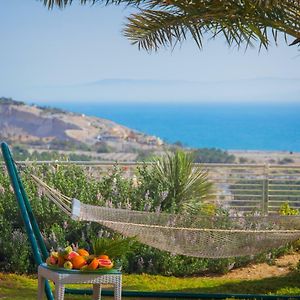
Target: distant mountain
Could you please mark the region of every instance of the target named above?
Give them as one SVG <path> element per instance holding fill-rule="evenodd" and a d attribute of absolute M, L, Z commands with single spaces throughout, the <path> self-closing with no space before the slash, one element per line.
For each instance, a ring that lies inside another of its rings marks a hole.
<path fill-rule="evenodd" d="M 27 98 L 45 101 L 67 101 L 71 99 L 78 102 L 85 99 L 89 102 L 110 101 L 126 101 L 130 102 L 134 101 L 143 102 L 162 102 L 166 101 L 173 102 L 193 101 L 200 102 L 242 102 L 246 101 L 267 102 L 299 101 L 300 85 L 300 78 L 282 78 L 270 77 L 268 78 L 255 78 L 234 80 L 214 81 L 200 81 L 168 80 L 136 79 L 106 79 L 83 83 L 66 85 L 50 86 L 36 86 L 18 91 L 22 100 L 25 94 Z M 224 69 L 220 71 L 226 72 Z"/>
<path fill-rule="evenodd" d="M 161 139 L 153 136 L 149 136 L 113 122 L 109 120 L 69 112 L 55 108 L 32 105 L 27 105 L 22 102 L 13 100 L 9 98 L 0 98 L 0 139 L 8 141 L 12 143 L 21 143 L 33 147 L 48 149 L 69 150 L 85 150 L 110 152 L 135 152 L 138 150 L 161 150 L 163 143 Z"/>

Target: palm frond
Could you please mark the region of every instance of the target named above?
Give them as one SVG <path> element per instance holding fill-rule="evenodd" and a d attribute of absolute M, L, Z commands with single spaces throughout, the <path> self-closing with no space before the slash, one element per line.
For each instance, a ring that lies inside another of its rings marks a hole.
<path fill-rule="evenodd" d="M 116 4 L 117 5 L 123 4 L 137 7 L 139 11 L 130 15 L 124 30 L 125 36 L 130 40 L 132 44 L 136 44 L 140 49 L 144 49 L 149 51 L 158 49 L 162 46 L 168 47 L 182 42 L 190 37 L 194 40 L 200 49 L 203 45 L 203 37 L 204 33 L 208 34 L 212 39 L 218 36 L 223 36 L 229 45 L 246 46 L 251 46 L 258 42 L 260 47 L 268 48 L 270 43 L 271 39 L 277 43 L 278 37 L 278 33 L 293 37 L 295 41 L 290 44 L 292 45 L 300 43 L 300 0 L 77 0 L 80 4 L 84 5 L 88 4 L 92 5 L 99 3 L 106 5 Z M 50 10 L 55 6 L 62 8 L 72 4 L 75 0 L 41 0 Z"/>
<path fill-rule="evenodd" d="M 209 33 L 212 39 L 222 34 L 230 46 L 234 44 L 239 47 L 243 45 L 247 47 L 252 45 L 258 41 L 260 45 L 268 48 L 270 41 L 270 37 L 269 33 L 271 28 L 272 35 L 271 36 L 276 44 L 279 32 L 298 38 L 300 37 L 300 6 L 299 1 L 262 1 L 246 0 L 240 1 L 236 0 L 226 1 L 190 1 L 174 0 L 168 10 L 142 9 L 140 13 L 133 14 L 128 18 L 128 22 L 123 33 L 131 40 L 132 44 L 137 44 L 139 48 L 150 50 L 156 50 L 162 46 L 172 46 L 176 42 L 182 42 L 188 37 L 187 32 L 193 38 L 200 49 L 203 44 L 202 38 L 204 33 Z"/>
<path fill-rule="evenodd" d="M 70 0 L 40 0 L 48 9 L 52 9 L 55 7 L 61 8 L 62 9 L 73 4 L 75 2 L 76 2 L 82 5 L 93 5 L 97 3 L 107 5 L 113 4 L 118 5 L 122 4 L 122 3 L 126 5 L 132 5 L 137 6 L 144 2 L 143 0 L 76 0 L 78 1 Z"/>
<path fill-rule="evenodd" d="M 180 15 L 173 16 L 175 15 L 166 11 L 143 10 L 143 12 L 139 14 L 132 14 L 132 16 L 128 18 L 128 23 L 124 31 L 124 35 L 131 40 L 132 44 L 137 44 L 139 49 L 153 50 L 157 50 L 161 46 L 169 47 L 173 45 L 175 41 L 177 42 L 181 42 L 186 38 L 186 34 L 188 30 L 188 26 L 181 26 L 187 23 L 184 19 L 186 18 L 185 15 L 179 16 Z M 203 34 L 199 33 L 200 37 Z M 200 41 L 201 44 L 201 38 Z"/>
<path fill-rule="evenodd" d="M 136 239 L 131 237 L 127 237 L 129 238 L 115 238 L 117 239 L 101 238 L 95 239 L 92 244 L 93 248 L 93 254 L 97 256 L 100 255 L 104 255 L 102 254 L 108 255 L 111 259 L 120 258 L 131 252 L 134 248 L 136 244 Z"/>

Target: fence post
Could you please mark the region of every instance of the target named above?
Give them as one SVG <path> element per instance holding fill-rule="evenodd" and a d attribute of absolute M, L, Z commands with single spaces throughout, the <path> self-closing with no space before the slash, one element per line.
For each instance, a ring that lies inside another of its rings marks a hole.
<path fill-rule="evenodd" d="M 269 213 L 269 165 L 267 164 L 265 164 L 264 169 L 263 179 L 262 196 L 262 211 L 264 215 L 268 215 Z"/>

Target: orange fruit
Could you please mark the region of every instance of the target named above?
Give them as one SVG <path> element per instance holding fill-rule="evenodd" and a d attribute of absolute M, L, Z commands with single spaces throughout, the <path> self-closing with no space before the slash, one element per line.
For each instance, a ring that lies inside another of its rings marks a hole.
<path fill-rule="evenodd" d="M 87 268 L 90 270 L 96 270 L 97 269 L 99 264 L 98 259 L 94 258 L 90 264 L 89 264 Z"/>
<path fill-rule="evenodd" d="M 102 259 L 109 259 L 109 256 L 105 255 L 101 255 L 97 258 Z"/>
<path fill-rule="evenodd" d="M 86 259 L 84 257 L 79 255 L 80 256 L 76 256 L 71 259 L 71 263 L 73 264 L 73 268 L 78 269 L 82 268 L 83 266 L 87 264 Z"/>
<path fill-rule="evenodd" d="M 83 249 L 78 249 L 77 252 L 80 256 L 89 256 L 89 252 L 87 250 Z"/>

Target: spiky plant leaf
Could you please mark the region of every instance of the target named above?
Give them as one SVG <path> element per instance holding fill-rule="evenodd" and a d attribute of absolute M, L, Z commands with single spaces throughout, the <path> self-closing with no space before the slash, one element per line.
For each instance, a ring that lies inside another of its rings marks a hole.
<path fill-rule="evenodd" d="M 175 210 L 175 212 L 190 211 L 197 211 L 200 206 L 203 202 L 211 197 L 213 189 L 212 188 L 212 184 L 208 179 L 208 172 L 199 166 L 194 168 L 192 155 L 179 150 L 172 154 L 167 154 L 163 157 L 158 159 L 154 165 L 153 170 L 153 175 L 167 187 L 167 197 L 162 201 L 161 206 L 162 210 Z"/>
<path fill-rule="evenodd" d="M 107 255 L 113 260 L 117 258 L 121 258 L 130 253 L 134 250 L 136 243 L 136 239 L 132 237 L 129 237 L 125 238 L 117 238 L 113 239 L 105 238 L 101 238 L 95 239 L 92 243 L 93 250 L 93 254 L 97 256 L 102 254 Z"/>

